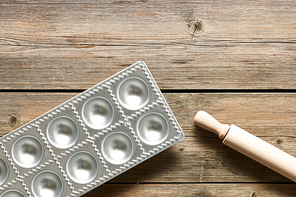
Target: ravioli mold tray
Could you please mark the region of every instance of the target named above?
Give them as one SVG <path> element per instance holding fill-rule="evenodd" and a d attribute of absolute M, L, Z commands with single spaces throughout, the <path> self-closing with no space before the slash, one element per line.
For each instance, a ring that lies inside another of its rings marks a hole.
<path fill-rule="evenodd" d="M 138 62 L 76 96 L 28 123 L 4 136 L 0 140 L 0 197 L 23 197 L 27 196 L 48 197 L 80 196 L 171 146 L 184 138 L 183 132 L 156 83 L 144 62 Z"/>

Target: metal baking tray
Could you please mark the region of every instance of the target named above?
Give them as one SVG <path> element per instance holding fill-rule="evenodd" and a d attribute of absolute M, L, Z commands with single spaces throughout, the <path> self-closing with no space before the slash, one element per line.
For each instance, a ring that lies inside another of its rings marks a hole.
<path fill-rule="evenodd" d="M 49 197 L 80 196 L 171 146 L 184 138 L 183 132 L 147 67 L 144 62 L 138 62 L 78 95 L 10 133 L 0 139 L 0 197 L 22 197 L 26 196 Z"/>

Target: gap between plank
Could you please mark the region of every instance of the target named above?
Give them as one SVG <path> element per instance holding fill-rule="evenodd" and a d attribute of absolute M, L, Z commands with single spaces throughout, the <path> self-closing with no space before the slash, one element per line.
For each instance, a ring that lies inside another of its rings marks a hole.
<path fill-rule="evenodd" d="M 162 93 L 296 93 L 296 89 L 160 89 Z M 88 89 L 0 89 L 0 92 L 4 92 L 2 93 L 9 92 L 34 92 L 63 93 L 79 93 L 83 92 Z"/>
<path fill-rule="evenodd" d="M 145 185 L 154 184 L 162 184 L 166 185 L 183 184 L 195 184 L 200 185 L 217 184 L 296 184 L 293 182 L 107 182 L 103 184 L 111 184 L 115 185 L 116 184 L 120 185 L 129 184 L 127 185 L 136 184 L 147 184 Z"/>

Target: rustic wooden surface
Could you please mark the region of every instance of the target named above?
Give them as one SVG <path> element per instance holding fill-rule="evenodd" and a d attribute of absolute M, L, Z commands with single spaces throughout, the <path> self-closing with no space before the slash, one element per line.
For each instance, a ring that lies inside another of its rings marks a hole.
<path fill-rule="evenodd" d="M 85 195 L 85 197 L 100 196 L 250 196 L 296 196 L 295 184 L 289 180 L 222 144 L 216 136 L 194 125 L 193 118 L 197 110 L 205 110 L 224 123 L 235 124 L 296 157 L 296 36 L 296 1 L 274 1 L 265 0 L 257 1 L 120 1 L 64 0 L 31 1 L 27 0 L 0 0 L 0 136 L 8 133 L 133 63 L 142 60 L 146 62 L 185 133 L 186 139 Z"/>

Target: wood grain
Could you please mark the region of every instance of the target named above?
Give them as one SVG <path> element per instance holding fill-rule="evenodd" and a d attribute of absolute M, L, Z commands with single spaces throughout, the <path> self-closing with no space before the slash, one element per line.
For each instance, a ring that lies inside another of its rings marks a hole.
<path fill-rule="evenodd" d="M 296 2 L 292 0 L 229 1 L 217 0 L 172 1 L 162 0 L 157 1 L 135 0 L 120 1 L 72 0 L 0 0 L 0 132 L 1 136 L 25 124 L 86 89 L 107 78 L 137 61 L 145 61 L 161 89 L 176 93 L 168 93 L 164 95 L 185 133 L 184 140 L 83 196 L 99 196 L 228 196 L 275 197 L 279 196 L 288 197 L 296 196 L 295 183 L 231 149 L 227 147 L 213 134 L 194 125 L 193 118 L 197 110 L 205 110 L 223 123 L 234 124 L 285 151 L 294 156 L 296 148 L 296 91 Z M 209 92 L 207 93 L 183 93 L 190 92 Z"/>
<path fill-rule="evenodd" d="M 222 122 L 235 124 L 292 155 L 296 156 L 295 152 L 296 148 L 296 118 L 295 116 L 296 108 L 295 104 L 296 94 L 292 93 L 282 94 L 234 94 L 220 93 L 204 94 L 176 93 L 174 94 L 164 94 L 172 110 L 184 131 L 185 135 L 185 139 L 165 151 L 135 167 L 111 181 L 114 183 L 129 183 L 134 184 L 138 182 L 143 183 L 212 183 L 216 182 L 221 183 L 250 182 L 256 183 L 263 182 L 287 182 L 291 183 L 291 181 L 256 162 L 225 146 L 217 136 L 194 125 L 193 120 L 194 115 L 199 108 L 211 112 L 218 119 Z M 58 105 L 76 95 L 75 93 L 0 93 L 0 125 L 1 135 L 5 134 L 39 116 Z M 16 117 L 13 122 L 12 117 Z"/>
<path fill-rule="evenodd" d="M 233 197 L 280 197 L 290 197 L 296 195 L 295 188 L 295 184 L 268 184 L 265 183 L 261 184 L 167 184 L 105 184 L 83 196 L 84 197 L 94 197 L 101 196 L 120 197 L 124 196 L 128 197 L 149 196 L 149 197 L 160 196 L 171 196 L 176 197 L 180 196 L 197 197 L 218 197 L 222 196 Z"/>
<path fill-rule="evenodd" d="M 13 1 L 1 0 L 0 5 L 0 89 L 54 89 L 58 90 L 71 89 L 86 89 L 94 84 L 94 80 L 101 81 L 136 61 L 142 60 L 146 62 L 161 89 L 292 89 L 296 86 L 295 48 L 296 22 L 295 1 L 229 1 L 133 1 L 66 1 L 56 0 L 37 1 L 17 0 Z M 192 37 L 187 31 L 193 29 L 188 27 L 188 22 L 196 18 L 203 21 L 204 26 L 195 32 L 196 36 Z"/>

